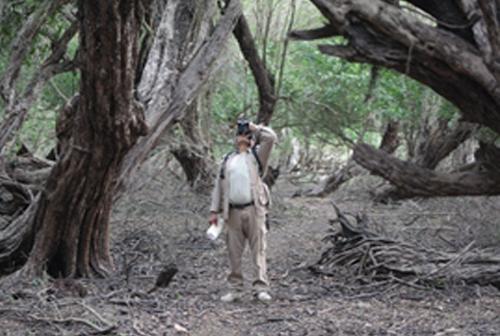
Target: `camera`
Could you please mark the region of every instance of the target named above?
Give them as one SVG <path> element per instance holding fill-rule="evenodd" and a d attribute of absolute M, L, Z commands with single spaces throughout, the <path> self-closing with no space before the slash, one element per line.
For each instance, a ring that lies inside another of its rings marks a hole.
<path fill-rule="evenodd" d="M 247 119 L 241 119 L 237 120 L 237 135 L 245 134 L 250 132 L 249 125 L 249 120 Z"/>

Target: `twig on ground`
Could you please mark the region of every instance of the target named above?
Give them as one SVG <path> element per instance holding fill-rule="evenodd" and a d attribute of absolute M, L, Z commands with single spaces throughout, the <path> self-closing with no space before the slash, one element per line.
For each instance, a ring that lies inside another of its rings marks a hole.
<path fill-rule="evenodd" d="M 472 241 L 471 243 L 467 245 L 464 249 L 444 265 L 436 270 L 432 271 L 425 277 L 429 278 L 441 272 L 446 269 L 453 264 L 459 261 L 472 247 L 475 243 L 475 241 Z"/>
<path fill-rule="evenodd" d="M 105 325 L 109 327 L 110 326 L 112 326 L 112 323 L 111 323 L 105 319 L 104 318 L 101 314 L 99 314 L 96 310 L 82 302 L 78 302 L 78 304 L 85 308 L 85 309 L 89 311 L 95 316 Z"/>
<path fill-rule="evenodd" d="M 96 330 L 96 332 L 101 333 L 101 334 L 110 328 L 108 325 L 106 328 L 102 328 L 91 322 L 81 318 L 72 317 L 68 318 L 60 319 L 49 318 L 36 316 L 32 314 L 30 314 L 27 316 L 36 321 L 45 322 L 50 324 L 55 323 L 79 323 L 87 325 Z"/>

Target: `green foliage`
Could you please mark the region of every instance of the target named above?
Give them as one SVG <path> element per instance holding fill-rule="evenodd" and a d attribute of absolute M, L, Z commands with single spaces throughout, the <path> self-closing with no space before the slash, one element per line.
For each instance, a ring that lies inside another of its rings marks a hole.
<path fill-rule="evenodd" d="M 22 143 L 37 154 L 44 155 L 55 145 L 55 120 L 58 112 L 66 100 L 78 91 L 78 76 L 74 73 L 63 73 L 51 79 L 28 114 L 21 131 L 16 134 L 15 145 L 11 149 L 14 153 Z M 70 24 L 64 11 L 70 9 L 62 7 L 52 15 L 46 18 L 46 22 L 35 36 L 22 66 L 18 83 L 18 91 L 21 97 L 24 93 L 25 89 L 43 63 L 52 52 L 53 44 L 60 39 Z M 38 10 L 41 4 L 39 1 L 10 1 L 3 8 L 1 15 L 2 20 L 0 26 L 0 76 L 7 65 L 10 55 L 12 41 L 16 38 L 16 34 L 21 30 L 28 17 Z M 78 48 L 78 39 L 76 36 L 69 44 L 66 57 L 70 60 L 74 57 Z M 5 114 L 5 102 L 0 99 L 0 111 Z"/>
<path fill-rule="evenodd" d="M 275 83 L 281 89 L 272 122 L 273 129 L 283 132 L 280 150 L 288 154 L 292 149 L 292 138 L 298 140 L 301 146 L 321 154 L 325 151 L 338 151 L 342 148 L 350 147 L 361 140 L 378 146 L 386 123 L 390 121 L 401 121 L 403 131 L 411 133 L 405 139 L 412 140 L 416 138 L 416 130 L 422 126 L 422 120 L 439 117 L 457 119 L 457 109 L 435 94 L 432 90 L 401 74 L 381 68 L 371 90 L 372 66 L 352 63 L 323 54 L 317 48 L 318 43 L 341 45 L 346 41 L 340 37 L 316 42 L 305 42 L 289 41 L 281 83 Z M 259 49 L 265 53 L 266 65 L 278 80 L 281 58 L 286 40 L 288 11 L 292 3 L 296 4 L 298 14 L 292 29 L 308 29 L 322 26 L 322 16 L 311 6 L 309 1 L 244 1 L 246 16 Z M 218 86 L 213 101 L 213 116 L 212 135 L 218 138 L 217 143 L 225 144 L 220 127 L 221 123 L 227 130 L 237 117 L 246 116 L 254 119 L 258 110 L 258 92 L 246 62 L 241 59 L 237 44 L 231 44 L 224 69 L 217 77 Z"/>

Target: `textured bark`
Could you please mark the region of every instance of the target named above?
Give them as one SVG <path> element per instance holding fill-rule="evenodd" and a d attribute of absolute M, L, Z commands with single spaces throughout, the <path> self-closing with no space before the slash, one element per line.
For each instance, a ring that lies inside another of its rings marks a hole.
<path fill-rule="evenodd" d="M 475 196 L 482 195 L 500 195 L 500 150 L 494 146 L 482 144 L 475 154 L 476 162 L 472 169 L 451 173 L 438 172 L 424 168 L 408 162 L 402 161 L 366 144 L 361 144 L 355 147 L 353 157 L 356 162 L 376 175 L 380 176 L 399 188 L 401 198 L 414 197 L 454 196 L 465 195 Z"/>
<path fill-rule="evenodd" d="M 477 125 L 473 125 L 468 123 L 460 123 L 449 126 L 449 120 L 443 118 L 434 123 L 433 128 L 428 132 L 424 132 L 416 153 L 415 157 L 411 158 L 410 162 L 424 169 L 434 170 L 442 160 L 447 157 L 462 144 L 473 135 L 477 129 Z M 394 186 L 387 186 L 375 191 L 374 196 L 374 201 L 385 203 L 398 200 L 410 196 L 407 192 L 400 190 Z"/>
<path fill-rule="evenodd" d="M 311 191 L 306 196 L 319 197 L 324 196 L 334 192 L 343 184 L 353 178 L 363 173 L 364 169 L 355 162 L 352 157 L 348 160 L 347 164 L 322 181 Z M 399 129 L 399 123 L 395 122 L 389 122 L 383 135 L 382 140 L 380 145 L 380 149 L 385 152 L 391 154 L 396 150 L 399 145 L 399 139 L 398 135 Z"/>
<path fill-rule="evenodd" d="M 497 26 L 484 24 L 481 9 L 474 3 L 457 7 L 454 1 L 408 1 L 426 12 L 442 25 L 434 26 L 411 13 L 404 12 L 404 8 L 378 0 L 354 0 L 350 1 L 336 0 L 311 0 L 328 20 L 333 34 L 345 36 L 350 42 L 346 45 L 320 45 L 320 50 L 326 54 L 343 58 L 349 61 L 375 64 L 396 70 L 411 77 L 432 88 L 459 108 L 465 120 L 486 126 L 498 133 L 500 132 L 500 89 L 491 60 L 498 58 L 485 36 L 499 36 Z M 291 36 L 300 39 L 304 32 L 292 32 Z"/>
<path fill-rule="evenodd" d="M 198 38 L 207 35 L 201 31 L 209 29 L 212 11 L 206 9 L 213 5 L 211 1 L 192 2 L 199 6 L 194 17 L 184 1 L 155 1 L 155 5 L 165 10 L 156 18 L 159 22 L 152 48 L 147 53 L 147 62 L 141 72 L 137 63 L 141 14 L 139 10 L 141 1 L 123 1 L 107 4 L 107 1 L 95 0 L 89 3 L 82 1 L 78 4 L 88 10 L 80 15 L 81 43 L 82 75 L 81 94 L 72 98 L 59 115 L 56 128 L 59 142 L 57 154 L 59 158 L 43 188 L 43 192 L 21 217 L 0 230 L 0 266 L 10 270 L 23 265 L 28 254 L 29 258 L 21 274 L 37 275 L 45 268 L 54 276 L 105 276 L 113 268 L 109 252 L 109 217 L 115 196 L 126 190 L 136 169 L 172 125 L 182 119 L 203 84 L 218 67 L 217 60 L 241 12 L 241 4 L 234 0 L 208 39 Z M 183 15 L 191 15 L 191 19 L 200 22 L 196 31 L 190 21 L 183 20 Z M 137 73 L 143 74 L 136 91 L 137 81 L 133 75 Z M 154 127 L 147 135 L 145 121 Z M 134 100 L 134 91 L 142 103 Z"/>
<path fill-rule="evenodd" d="M 209 149 L 204 140 L 203 132 L 205 131 L 200 123 L 199 116 L 199 111 L 198 104 L 194 103 L 188 109 L 186 116 L 180 123 L 183 135 L 178 138 L 180 145 L 171 150 L 172 153 L 181 165 L 186 176 L 187 180 L 190 185 L 196 192 L 208 194 L 213 186 L 212 172 L 209 168 L 208 158 L 207 154 Z"/>
<path fill-rule="evenodd" d="M 142 14 L 141 1 L 124 0 L 115 2 L 104 0 L 82 1 L 78 2 L 80 14 L 80 45 L 83 62 L 81 66 L 81 87 L 70 143 L 63 147 L 60 159 L 52 171 L 42 193 L 34 219 L 37 233 L 35 242 L 25 269 L 30 274 L 39 274 L 46 267 L 50 275 L 67 277 L 80 276 L 88 277 L 108 275 L 112 267 L 109 248 L 109 221 L 116 182 L 125 156 L 140 135 L 146 134 L 143 110 L 134 99 L 134 76 L 138 58 L 138 45 Z"/>
<path fill-rule="evenodd" d="M 200 89 L 217 67 L 217 62 L 233 29 L 242 12 L 241 2 L 235 0 L 231 1 L 208 39 L 199 41 L 190 45 L 192 49 L 186 50 L 182 57 L 178 53 L 178 48 L 171 47 L 177 45 L 172 34 L 177 31 L 175 27 L 176 12 L 183 1 L 179 0 L 171 2 L 166 6 L 162 21 L 156 33 L 156 39 L 148 58 L 138 90 L 140 99 L 145 103 L 147 123 L 151 126 L 151 130 L 146 137 L 142 137 L 127 156 L 120 177 L 118 193 L 123 193 L 129 186 L 135 172 L 146 156 L 159 142 L 161 138 L 170 127 L 185 116 L 187 110 L 196 97 Z M 206 5 L 214 3 L 211 1 L 205 1 Z"/>
<path fill-rule="evenodd" d="M 247 21 L 245 16 L 241 14 L 233 33 L 237 40 L 243 55 L 247 61 L 252 72 L 259 94 L 259 109 L 256 122 L 268 125 L 271 119 L 276 104 L 275 87 L 275 78 L 259 55 Z"/>

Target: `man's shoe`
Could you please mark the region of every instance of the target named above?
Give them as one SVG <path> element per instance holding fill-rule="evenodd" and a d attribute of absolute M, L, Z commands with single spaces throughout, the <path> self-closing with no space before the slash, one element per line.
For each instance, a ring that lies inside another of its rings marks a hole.
<path fill-rule="evenodd" d="M 236 294 L 230 292 L 221 297 L 221 301 L 226 303 L 233 302 L 240 299 L 240 295 Z"/>
<path fill-rule="evenodd" d="M 262 302 L 263 302 L 267 303 L 271 301 L 272 297 L 266 292 L 259 292 L 257 296 L 258 299 Z"/>

